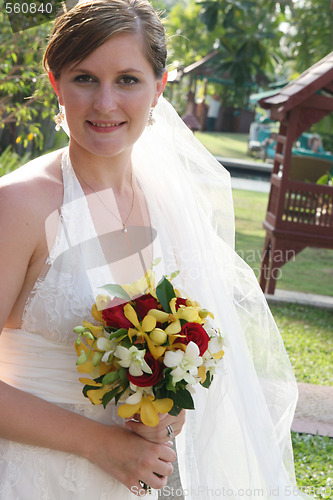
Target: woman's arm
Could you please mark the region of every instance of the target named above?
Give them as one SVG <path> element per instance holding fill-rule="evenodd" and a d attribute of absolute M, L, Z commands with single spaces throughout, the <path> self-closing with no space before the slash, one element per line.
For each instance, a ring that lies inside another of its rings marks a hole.
<path fill-rule="evenodd" d="M 166 485 L 167 479 L 173 469 L 171 464 L 176 458 L 175 452 L 167 445 L 153 443 L 120 426 L 107 426 L 61 408 L 36 397 L 0 382 L 0 436 L 10 440 L 74 454 L 87 459 L 98 466 L 130 488 L 134 487 L 138 489 L 140 480 L 157 489 Z"/>

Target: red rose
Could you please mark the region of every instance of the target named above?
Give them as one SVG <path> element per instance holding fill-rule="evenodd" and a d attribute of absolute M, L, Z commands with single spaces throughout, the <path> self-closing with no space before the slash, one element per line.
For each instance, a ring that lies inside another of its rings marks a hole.
<path fill-rule="evenodd" d="M 186 305 L 186 300 L 188 300 L 180 297 L 179 296 L 176 300 L 176 310 L 178 310 L 181 305 L 187 306 Z"/>
<path fill-rule="evenodd" d="M 179 335 L 185 335 L 185 337 L 176 339 L 178 343 L 182 343 L 186 345 L 192 341 L 198 346 L 200 353 L 200 357 L 204 354 L 208 347 L 208 343 L 210 339 L 206 331 L 200 324 L 192 322 L 187 322 L 182 328 Z"/>
<path fill-rule="evenodd" d="M 158 308 L 158 301 L 151 294 L 147 294 L 139 297 L 135 299 L 135 309 L 139 318 L 139 321 L 142 321 L 144 317 L 148 314 L 149 310 Z"/>
<path fill-rule="evenodd" d="M 109 327 L 113 327 L 118 329 L 123 328 L 128 329 L 133 326 L 131 322 L 125 317 L 123 309 L 126 303 L 122 302 L 119 298 L 115 297 L 111 302 L 111 306 L 101 312 L 104 320 Z"/>
<path fill-rule="evenodd" d="M 146 387 L 153 386 L 160 381 L 163 375 L 163 366 L 148 352 L 144 355 L 144 359 L 152 370 L 152 374 L 143 373 L 143 375 L 139 376 L 132 376 L 128 370 L 127 375 L 128 380 L 134 384 L 140 387 Z"/>

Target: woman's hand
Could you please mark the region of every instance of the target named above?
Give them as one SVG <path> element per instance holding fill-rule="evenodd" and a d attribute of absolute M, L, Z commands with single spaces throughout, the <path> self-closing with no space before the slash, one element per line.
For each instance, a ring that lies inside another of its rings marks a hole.
<path fill-rule="evenodd" d="M 160 414 L 159 416 L 160 420 L 158 425 L 154 427 L 149 427 L 138 421 L 132 420 L 128 420 L 125 425 L 127 429 L 128 429 L 149 441 L 156 443 L 167 443 L 170 439 L 168 428 L 168 425 L 172 427 L 175 437 L 180 433 L 185 422 L 185 410 L 182 410 L 178 416 L 173 416 L 169 414 Z"/>
<path fill-rule="evenodd" d="M 172 473 L 173 469 L 172 462 L 176 460 L 176 453 L 172 450 L 168 444 L 159 444 L 143 438 L 131 431 L 119 426 L 103 426 L 97 423 L 97 427 L 91 436 L 92 438 L 90 452 L 86 458 L 100 467 L 119 481 L 129 488 L 132 493 L 142 497 L 146 492 L 141 484 L 143 483 L 155 489 L 162 489 L 167 483 L 167 477 Z M 139 424 L 145 427 L 144 424 Z"/>

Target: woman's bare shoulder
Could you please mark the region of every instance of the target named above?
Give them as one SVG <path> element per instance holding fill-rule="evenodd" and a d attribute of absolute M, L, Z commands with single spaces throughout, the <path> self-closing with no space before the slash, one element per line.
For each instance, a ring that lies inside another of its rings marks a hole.
<path fill-rule="evenodd" d="M 30 212 L 31 208 L 36 214 L 41 208 L 41 212 L 48 212 L 51 207 L 61 206 L 63 187 L 61 169 L 61 157 L 63 150 L 59 150 L 54 152 L 41 156 L 31 161 L 14 171 L 0 178 L 0 204 L 1 210 L 14 210 Z"/>

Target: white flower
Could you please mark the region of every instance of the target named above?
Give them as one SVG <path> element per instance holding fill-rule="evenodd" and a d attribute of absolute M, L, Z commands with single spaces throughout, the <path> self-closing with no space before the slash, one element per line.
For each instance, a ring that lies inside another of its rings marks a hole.
<path fill-rule="evenodd" d="M 209 341 L 207 350 L 203 356 L 203 363 L 207 371 L 209 371 L 210 375 L 215 375 L 216 369 L 220 363 L 221 359 L 219 356 L 213 356 L 218 355 L 222 352 L 223 356 L 223 350 L 225 346 L 224 340 L 220 332 L 216 330 L 212 331 L 215 335 L 211 337 L 210 341 Z"/>
<path fill-rule="evenodd" d="M 209 342 L 208 345 L 208 349 L 211 354 L 215 354 L 222 350 L 223 350 L 224 343 L 223 339 L 219 334 L 218 336 L 212 337 Z"/>
<path fill-rule="evenodd" d="M 185 380 L 189 384 L 193 385 L 196 383 L 196 379 L 194 378 L 198 373 L 198 368 L 202 363 L 203 361 L 199 354 L 199 347 L 192 341 L 187 345 L 185 353 L 183 350 L 171 351 L 167 351 L 164 358 L 164 362 L 165 366 L 169 367 L 174 369 L 170 372 L 174 385 L 181 380 Z"/>
<path fill-rule="evenodd" d="M 128 349 L 122 346 L 118 345 L 115 352 L 115 356 L 120 359 L 118 362 L 121 367 L 129 368 L 129 373 L 133 376 L 139 376 L 143 375 L 143 372 L 150 374 L 153 374 L 151 369 L 144 359 L 145 354 L 147 350 L 139 350 L 136 346 L 132 346 Z"/>
<path fill-rule="evenodd" d="M 101 351 L 105 351 L 104 355 L 102 356 L 101 361 L 105 363 L 108 363 L 110 355 L 114 353 L 116 349 L 117 345 L 116 342 L 115 342 L 104 337 L 99 337 L 97 341 L 97 346 Z"/>
<path fill-rule="evenodd" d="M 133 394 L 132 394 L 126 398 L 125 403 L 128 404 L 137 404 L 141 401 L 143 394 L 146 394 L 153 395 L 153 391 L 151 386 L 147 387 L 139 387 L 130 382 L 130 388 L 132 392 L 133 390 Z"/>

